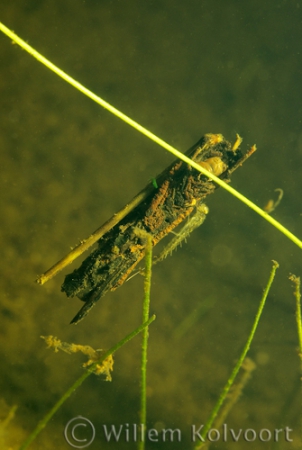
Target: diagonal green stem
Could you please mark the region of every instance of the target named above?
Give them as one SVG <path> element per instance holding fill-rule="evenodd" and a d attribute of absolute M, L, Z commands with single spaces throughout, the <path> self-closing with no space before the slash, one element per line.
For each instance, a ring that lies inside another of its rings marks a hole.
<path fill-rule="evenodd" d="M 89 371 L 85 371 L 67 391 L 63 395 L 53 407 L 37 425 L 36 427 L 21 446 L 18 450 L 24 450 L 28 448 L 28 447 L 41 431 L 42 431 L 49 421 L 62 405 L 70 396 L 90 375 L 96 368 L 97 365 L 102 363 L 108 356 L 112 355 L 124 345 L 142 331 L 150 325 L 155 319 L 155 314 L 151 318 L 125 337 L 110 349 L 102 355 L 102 357 L 89 367 Z"/>
<path fill-rule="evenodd" d="M 279 265 L 276 261 L 273 261 L 273 265 L 268 282 L 263 294 L 252 328 L 242 352 L 237 363 L 236 364 L 216 404 L 213 409 L 211 414 L 204 427 L 201 435 L 204 440 L 215 419 L 230 389 L 233 384 L 236 377 L 249 349 L 257 328 L 264 306 L 273 281 L 275 276 L 276 271 Z M 201 449 L 204 445 L 203 442 L 195 447 L 195 450 Z"/>

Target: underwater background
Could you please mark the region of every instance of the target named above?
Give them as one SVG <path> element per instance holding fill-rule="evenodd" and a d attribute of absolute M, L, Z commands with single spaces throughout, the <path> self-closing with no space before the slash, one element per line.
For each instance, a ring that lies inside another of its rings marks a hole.
<path fill-rule="evenodd" d="M 232 185 L 261 207 L 278 196 L 274 189 L 284 189 L 284 198 L 272 215 L 295 234 L 302 237 L 302 62 L 301 58 L 302 12 L 300 2 L 283 0 L 251 1 L 147 1 L 1 0 L 0 21 L 75 79 L 179 150 L 186 151 L 205 133 L 221 133 L 233 143 L 238 132 L 243 138 L 243 150 L 256 143 L 258 151 L 232 176 Z M 175 158 L 68 85 L 0 33 L 0 150 L 1 156 L 0 177 L 1 295 L 0 362 L 1 409 L 0 448 L 15 450 L 69 386 L 82 374 L 83 357 L 50 351 L 39 336 L 53 335 L 64 341 L 108 349 L 142 322 L 143 277 L 137 276 L 100 300 L 87 318 L 75 327 L 68 323 L 83 304 L 59 292 L 65 275 L 80 265 L 86 254 L 41 288 L 34 280 L 122 207 Z M 153 268 L 150 312 L 158 317 L 149 330 L 147 427 L 182 429 L 182 442 L 147 442 L 146 449 L 195 448 L 190 435 L 191 426 L 205 423 L 248 337 L 274 258 L 280 265 L 249 355 L 257 366 L 240 398 L 225 421 L 233 430 L 290 429 L 292 442 L 273 442 L 219 441 L 210 445 L 214 449 L 301 449 L 301 387 L 293 287 L 288 274 L 302 275 L 301 249 L 225 191 L 220 189 L 206 201 L 210 211 L 204 224 L 172 256 Z M 35 449 L 71 449 L 63 434 L 67 422 L 80 414 L 95 425 L 96 437 L 88 448 L 129 449 L 138 445 L 123 438 L 117 443 L 105 441 L 102 424 L 138 424 L 141 335 L 116 352 L 112 382 L 104 382 L 104 377 L 90 376 L 61 408 L 30 448 Z M 9 424 L 5 420 L 12 405 L 19 406 Z"/>

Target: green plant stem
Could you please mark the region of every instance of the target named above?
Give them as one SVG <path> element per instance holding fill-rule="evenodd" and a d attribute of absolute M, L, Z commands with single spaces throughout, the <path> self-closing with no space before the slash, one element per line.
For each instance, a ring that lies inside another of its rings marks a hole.
<path fill-rule="evenodd" d="M 201 435 L 204 440 L 207 433 L 211 427 L 234 381 L 245 358 L 248 352 L 260 319 L 266 300 L 268 294 L 275 276 L 276 271 L 279 265 L 276 261 L 273 261 L 273 265 L 267 285 L 265 289 L 257 312 L 255 318 L 252 328 L 246 343 L 240 356 L 238 361 L 235 366 L 226 384 L 223 389 L 221 394 L 216 404 L 213 409 L 211 414 L 204 427 Z M 206 444 L 202 442 L 195 447 L 195 450 L 202 448 Z"/>
<path fill-rule="evenodd" d="M 294 282 L 295 286 L 295 290 L 294 295 L 296 299 L 296 321 L 298 334 L 299 346 L 299 355 L 302 362 L 302 331 L 301 310 L 301 302 L 300 281 L 300 277 L 296 277 L 295 275 L 290 275 L 290 280 Z"/>
<path fill-rule="evenodd" d="M 292 274 L 289 278 L 293 282 L 295 286 L 295 290 L 294 295 L 296 299 L 296 320 L 298 336 L 299 346 L 300 371 L 300 379 L 302 379 L 302 331 L 301 310 L 301 302 L 300 277 L 296 277 L 296 276 Z M 300 384 L 300 405 L 302 401 L 302 384 Z M 302 422 L 300 431 L 302 437 Z"/>
<path fill-rule="evenodd" d="M 143 438 L 138 444 L 138 450 L 144 450 L 145 446 L 146 417 L 147 413 L 147 396 L 146 392 L 147 380 L 147 360 L 148 338 L 148 326 L 143 330 L 142 337 L 142 349 L 141 372 L 141 394 L 140 417 L 140 425 L 142 428 L 142 434 Z M 151 235 L 147 234 L 146 237 L 147 240 L 145 258 L 145 267 L 144 290 L 143 315 L 143 322 L 147 322 L 149 317 L 150 295 L 151 285 L 152 263 L 152 240 Z"/>
<path fill-rule="evenodd" d="M 48 60 L 29 45 L 12 31 L 0 22 L 0 30 L 22 48 L 53 72 L 75 88 L 117 117 L 165 149 L 217 183 L 217 184 L 244 203 L 281 232 L 289 239 L 293 241 L 298 247 L 302 248 L 302 241 L 298 238 L 280 223 L 274 219 L 266 212 L 260 208 L 239 192 L 217 177 L 209 172 L 198 164 L 142 126 L 137 122 L 132 119 L 89 90 L 64 72 Z M 43 277 L 39 280 L 44 282 Z"/>
<path fill-rule="evenodd" d="M 63 395 L 59 400 L 53 407 L 37 425 L 33 431 L 24 442 L 18 450 L 23 450 L 27 449 L 32 442 L 43 429 L 49 421 L 62 405 L 70 396 L 90 375 L 95 370 L 97 365 L 102 363 L 105 359 L 112 355 L 124 345 L 138 334 L 148 327 L 155 319 L 155 314 L 152 317 L 120 341 L 106 352 L 104 354 L 102 357 L 89 367 L 89 370 L 85 371 L 67 391 Z"/>

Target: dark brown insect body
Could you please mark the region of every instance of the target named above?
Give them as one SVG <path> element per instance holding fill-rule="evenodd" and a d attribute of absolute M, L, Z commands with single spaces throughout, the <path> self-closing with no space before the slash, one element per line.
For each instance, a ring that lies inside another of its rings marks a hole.
<path fill-rule="evenodd" d="M 98 247 L 88 257 L 77 270 L 66 276 L 62 289 L 68 297 L 77 296 L 86 303 L 71 322 L 76 324 L 85 316 L 98 300 L 108 292 L 114 290 L 123 284 L 139 261 L 143 258 L 145 251 L 145 241 L 135 232 L 137 228 L 145 231 L 151 234 L 153 247 L 187 217 L 191 214 L 195 207 L 203 201 L 206 196 L 214 191 L 218 187 L 205 176 L 182 161 L 178 160 L 156 177 L 157 189 L 150 193 L 144 201 L 136 207 L 98 241 Z M 254 150 L 251 150 L 244 155 L 238 148 L 232 149 L 231 144 L 220 135 L 208 134 L 199 140 L 197 144 L 187 151 L 186 155 L 212 173 L 227 181 L 229 176 L 237 167 L 243 163 Z"/>

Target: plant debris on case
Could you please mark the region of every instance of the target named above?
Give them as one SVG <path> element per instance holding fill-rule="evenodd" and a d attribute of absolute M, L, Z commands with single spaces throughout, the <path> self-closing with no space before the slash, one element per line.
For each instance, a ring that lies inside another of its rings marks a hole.
<path fill-rule="evenodd" d="M 213 193 L 218 186 L 207 177 L 184 162 L 178 159 L 162 172 L 153 183 L 154 188 L 147 197 L 101 238 L 98 242 L 98 246 L 84 261 L 78 269 L 66 276 L 61 289 L 69 297 L 77 296 L 85 303 L 70 323 L 77 323 L 84 318 L 97 301 L 109 291 L 113 291 L 123 284 L 145 253 L 145 240 L 137 233 L 137 229 L 150 233 L 152 237 L 152 245 L 154 246 L 198 208 L 209 194 Z M 242 139 L 238 136 L 233 147 L 221 134 L 207 134 L 186 152 L 187 156 L 218 177 L 228 182 L 231 174 L 256 150 L 255 145 L 244 154 L 239 148 Z"/>

